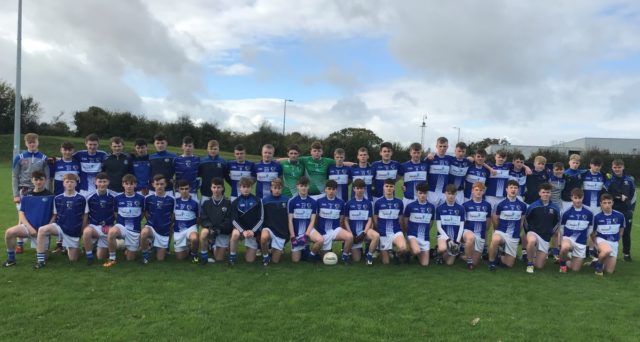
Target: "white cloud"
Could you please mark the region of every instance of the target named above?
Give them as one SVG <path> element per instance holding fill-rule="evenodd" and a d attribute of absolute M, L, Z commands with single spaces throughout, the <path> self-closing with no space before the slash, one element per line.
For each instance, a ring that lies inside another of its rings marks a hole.
<path fill-rule="evenodd" d="M 235 63 L 230 65 L 216 64 L 212 65 L 211 67 L 216 74 L 227 76 L 239 76 L 252 74 L 254 70 L 250 67 L 241 63 Z"/>

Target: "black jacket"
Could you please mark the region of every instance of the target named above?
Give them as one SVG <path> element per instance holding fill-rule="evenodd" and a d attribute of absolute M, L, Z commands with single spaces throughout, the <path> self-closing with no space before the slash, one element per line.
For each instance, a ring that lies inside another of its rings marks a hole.
<path fill-rule="evenodd" d="M 109 180 L 109 184 L 108 189 L 120 193 L 124 191 L 122 184 L 122 180 L 123 176 L 129 173 L 132 173 L 132 166 L 131 157 L 126 153 L 122 153 L 117 155 L 111 154 L 103 161 L 102 166 L 102 171 L 107 173 Z"/>
<path fill-rule="evenodd" d="M 218 230 L 218 233 L 227 235 L 231 233 L 232 229 L 231 201 L 225 197 L 218 203 L 211 198 L 205 201 L 202 205 L 200 217 L 202 227 L 214 230 Z"/>

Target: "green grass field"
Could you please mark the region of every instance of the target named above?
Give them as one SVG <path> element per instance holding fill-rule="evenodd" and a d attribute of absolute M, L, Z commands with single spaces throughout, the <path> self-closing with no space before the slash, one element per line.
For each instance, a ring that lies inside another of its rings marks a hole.
<path fill-rule="evenodd" d="M 637 291 L 640 287 L 639 263 L 619 263 L 615 274 L 598 279 L 588 267 L 578 274 L 558 274 L 558 266 L 551 264 L 532 275 L 526 274 L 522 262 L 512 270 L 502 269 L 490 274 L 484 266 L 470 272 L 460 263 L 450 267 L 435 265 L 423 268 L 414 263 L 410 265 L 334 266 L 283 263 L 265 268 L 259 263 L 251 265 L 241 261 L 233 268 L 220 264 L 210 264 L 206 267 L 173 260 L 143 266 L 137 262 L 122 262 L 112 269 L 85 266 L 84 260 L 70 265 L 64 256 L 53 256 L 45 269 L 34 271 L 31 266 L 35 260 L 34 251 L 28 250 L 19 256 L 17 267 L 0 270 L 0 294 L 3 298 L 0 310 L 0 340 L 211 340 L 316 341 L 483 340 L 502 341 L 525 340 L 637 340 L 640 306 Z M 1 231 L 16 223 L 15 207 L 10 200 L 10 167 L 6 161 L 0 164 L 1 189 L 0 214 Z M 639 240 L 637 232 L 633 251 L 637 257 Z M 2 155 L 8 153 L 4 145 Z M 0 250 L 5 251 L 2 240 Z"/>

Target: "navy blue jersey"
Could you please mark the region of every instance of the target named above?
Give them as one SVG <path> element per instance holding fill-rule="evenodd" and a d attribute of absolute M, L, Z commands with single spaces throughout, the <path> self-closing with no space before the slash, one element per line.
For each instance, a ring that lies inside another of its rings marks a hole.
<path fill-rule="evenodd" d="M 562 210 L 552 202 L 545 204 L 539 199 L 528 207 L 525 216 L 525 230 L 528 232 L 533 232 L 540 236 L 544 240 L 549 242 L 552 236 L 558 229 L 561 218 L 560 214 Z"/>
<path fill-rule="evenodd" d="M 167 181 L 167 185 L 166 190 L 173 190 L 173 180 L 175 172 L 173 161 L 178 156 L 174 153 L 170 152 L 166 151 L 157 152 L 149 155 L 149 159 L 151 170 L 151 180 L 155 175 L 160 174 L 164 175 Z"/>
<path fill-rule="evenodd" d="M 187 199 L 183 199 L 179 197 L 175 199 L 174 212 L 174 232 L 179 232 L 187 229 L 197 224 L 197 222 L 199 211 L 199 205 L 197 201 L 191 197 Z"/>
<path fill-rule="evenodd" d="M 198 175 L 201 179 L 201 184 L 200 191 L 202 196 L 210 197 L 212 196 L 211 187 L 211 180 L 214 178 L 219 178 L 224 179 L 225 173 L 226 161 L 219 156 L 212 157 L 209 155 L 201 158 L 198 169 Z"/>
<path fill-rule="evenodd" d="M 292 220 L 294 233 L 296 237 L 304 235 L 310 223 L 312 215 L 316 213 L 316 201 L 312 198 L 308 196 L 303 198 L 299 194 L 290 199 L 287 206 L 288 208 L 288 214 L 292 214 Z"/>
<path fill-rule="evenodd" d="M 464 196 L 466 198 L 471 198 L 472 187 L 474 183 L 479 182 L 485 184 L 491 173 L 483 166 L 478 166 L 474 164 L 467 169 L 467 173 L 465 177 L 465 181 Z"/>
<path fill-rule="evenodd" d="M 588 206 L 591 208 L 595 208 L 599 207 L 599 198 L 604 186 L 604 176 L 602 173 L 598 172 L 594 174 L 592 172 L 588 171 L 583 174 L 583 187 L 584 195 L 583 204 Z"/>
<path fill-rule="evenodd" d="M 141 220 L 143 215 L 144 205 L 144 197 L 141 195 L 136 193 L 131 196 L 127 196 L 125 193 L 117 195 L 115 198 L 117 216 L 116 223 L 122 225 L 127 229 L 139 233 L 141 229 Z"/>
<path fill-rule="evenodd" d="M 384 181 L 387 179 L 392 179 L 395 181 L 397 181 L 399 177 L 403 175 L 402 165 L 396 161 L 392 160 L 386 163 L 380 160 L 373 163 L 371 167 L 373 171 L 373 195 L 376 197 L 383 197 L 383 191 Z"/>
<path fill-rule="evenodd" d="M 509 179 L 510 175 L 509 174 L 512 167 L 512 163 L 505 163 L 502 165 L 493 165 L 492 168 L 496 171 L 496 175 L 490 175 L 486 183 L 487 189 L 485 195 L 488 196 L 501 197 L 505 197 L 506 191 L 506 184 Z"/>
<path fill-rule="evenodd" d="M 527 178 L 526 171 L 524 167 L 519 170 L 515 170 L 515 167 L 511 166 L 513 167 L 509 170 L 509 180 L 515 180 L 519 185 L 519 190 L 518 195 L 524 197 L 524 195 L 526 191 L 526 182 Z M 505 197 L 506 195 L 506 188 L 505 190 Z"/>
<path fill-rule="evenodd" d="M 271 183 L 274 179 L 282 177 L 282 168 L 280 164 L 274 161 L 267 162 L 261 161 L 254 164 L 251 171 L 251 175 L 256 181 L 256 197 L 263 198 L 271 194 L 270 187 L 271 189 Z"/>
<path fill-rule="evenodd" d="M 404 193 L 404 198 L 411 199 L 416 199 L 416 188 L 417 184 L 422 183 L 426 183 L 427 179 L 428 167 L 426 162 L 422 161 L 415 163 L 410 160 L 402 164 L 403 172 L 404 173 L 403 178 L 405 190 Z"/>
<path fill-rule="evenodd" d="M 400 221 L 399 220 L 404 208 L 402 200 L 396 198 L 388 199 L 386 197 L 382 197 L 375 202 L 374 207 L 374 213 L 377 217 L 377 226 L 381 237 L 392 236 L 396 233 L 401 231 Z"/>
<path fill-rule="evenodd" d="M 144 211 L 146 215 L 147 225 L 153 227 L 157 234 L 164 236 L 169 236 L 175 204 L 175 199 L 169 196 L 164 196 L 150 195 L 145 198 L 144 207 Z"/>
<path fill-rule="evenodd" d="M 102 162 L 109 156 L 106 152 L 99 150 L 94 154 L 92 155 L 86 150 L 82 150 L 74 153 L 73 158 L 80 163 L 80 189 L 86 191 L 91 192 L 95 192 L 95 176 L 102 171 Z"/>
<path fill-rule="evenodd" d="M 342 215 L 344 207 L 344 201 L 336 197 L 331 199 L 325 196 L 318 199 L 316 203 L 316 211 L 317 218 L 315 226 L 316 230 L 322 235 L 326 234 L 326 232 L 340 227 Z"/>
<path fill-rule="evenodd" d="M 37 230 L 50 222 L 53 214 L 54 200 L 54 196 L 49 190 L 44 190 L 39 192 L 30 192 L 21 199 L 19 210 L 24 214 L 27 220 L 32 227 Z"/>
<path fill-rule="evenodd" d="M 373 212 L 373 206 L 371 202 L 367 199 L 363 198 L 362 200 L 359 200 L 354 197 L 345 204 L 343 212 L 343 215 L 348 221 L 352 234 L 356 236 L 363 232 L 369 219 L 372 218 Z"/>
<path fill-rule="evenodd" d="M 263 199 L 264 215 L 265 216 L 263 226 L 268 228 L 277 236 L 283 239 L 289 239 L 288 220 L 288 210 L 287 206 L 289 199 L 289 197 L 283 195 L 277 196 L 268 195 Z"/>
<path fill-rule="evenodd" d="M 465 178 L 467 174 L 468 170 L 473 163 L 466 159 L 467 158 L 459 159 L 455 158 L 451 158 L 449 173 L 449 184 L 453 184 L 456 185 L 458 191 L 464 190 L 465 185 Z"/>
<path fill-rule="evenodd" d="M 526 204 L 517 198 L 513 201 L 508 198 L 504 198 L 496 207 L 495 213 L 498 217 L 498 224 L 495 230 L 500 231 L 513 238 L 520 238 L 521 221 L 526 212 L 527 206 Z"/>
<path fill-rule="evenodd" d="M 99 192 L 95 192 L 87 198 L 89 224 L 101 226 L 106 225 L 111 226 L 114 224 L 115 216 L 115 197 L 107 191 L 103 194 L 99 194 Z"/>
<path fill-rule="evenodd" d="M 584 169 L 569 169 L 564 170 L 565 180 L 565 186 L 561 194 L 562 201 L 569 202 L 571 201 L 571 191 L 576 188 L 583 188 L 583 174 L 588 171 Z"/>
<path fill-rule="evenodd" d="M 52 178 L 54 179 L 54 194 L 58 195 L 64 192 L 63 177 L 67 174 L 73 174 L 79 177 L 80 173 L 80 164 L 77 160 L 73 159 L 69 161 L 64 161 L 63 159 L 57 158 L 52 168 L 50 168 Z M 80 187 L 79 181 L 76 190 L 79 191 Z"/>
<path fill-rule="evenodd" d="M 472 199 L 462 204 L 465 210 L 465 222 L 464 229 L 471 231 L 477 236 L 481 236 L 479 237 L 485 240 L 487 227 L 487 219 L 490 219 L 492 210 L 491 205 L 487 201 L 483 200 L 477 202 Z"/>
<path fill-rule="evenodd" d="M 103 162 L 102 167 L 102 171 L 106 173 L 108 177 L 109 181 L 108 189 L 115 192 L 120 193 L 124 191 L 124 188 L 122 183 L 122 179 L 126 174 L 130 174 L 132 172 L 131 168 L 132 164 L 131 162 L 131 158 L 128 154 L 124 153 L 117 154 L 110 154 Z"/>
<path fill-rule="evenodd" d="M 565 186 L 565 176 L 558 177 L 552 174 L 550 174 L 549 178 L 549 182 L 552 186 L 551 193 L 551 201 L 558 206 L 562 206 L 562 197 L 561 195 Z"/>
<path fill-rule="evenodd" d="M 524 199 L 527 204 L 530 204 L 536 201 L 539 197 L 539 186 L 544 183 L 549 183 L 549 171 L 545 169 L 541 171 L 532 170 L 531 174 L 526 176 Z"/>
<path fill-rule="evenodd" d="M 635 207 L 636 188 L 634 178 L 626 174 L 622 174 L 621 176 L 617 176 L 614 174 L 607 174 L 604 187 L 607 193 L 611 194 L 613 197 L 613 209 L 625 213 L 632 211 Z M 627 198 L 622 199 L 623 194 Z"/>
<path fill-rule="evenodd" d="M 336 197 L 343 200 L 343 201 L 347 201 L 349 197 L 349 182 L 351 174 L 351 168 L 344 166 L 338 166 L 333 164 L 328 167 L 328 179 L 336 181 L 338 185 L 336 193 Z"/>
<path fill-rule="evenodd" d="M 180 180 L 186 180 L 190 183 L 191 192 L 197 192 L 198 186 L 198 172 L 200 161 L 200 157 L 196 156 L 184 156 L 176 156 L 173 160 L 173 165 L 175 172 L 175 176 L 176 182 Z"/>
<path fill-rule="evenodd" d="M 239 180 L 243 177 L 252 177 L 253 162 L 247 161 L 241 163 L 234 160 L 227 163 L 227 168 L 225 171 L 225 177 L 231 189 L 230 197 L 238 197 L 239 191 Z"/>
<path fill-rule="evenodd" d="M 373 180 L 374 174 L 373 170 L 369 164 L 365 167 L 361 167 L 357 164 L 353 164 L 351 171 L 351 175 L 352 181 L 357 179 L 361 179 L 365 182 L 366 190 L 364 196 L 366 199 L 373 200 Z M 351 198 L 356 197 L 352 189 Z"/>
<path fill-rule="evenodd" d="M 416 200 L 416 201 L 409 203 L 404 210 L 404 217 L 407 218 L 407 235 L 410 236 L 429 241 L 430 235 L 430 227 L 435 218 L 435 207 L 429 202 L 421 203 Z"/>
<path fill-rule="evenodd" d="M 260 198 L 252 194 L 242 195 L 236 198 L 232 203 L 232 223 L 233 227 L 241 232 L 246 230 L 250 230 L 256 233 L 262 228 L 264 217 L 264 209 Z"/>
<path fill-rule="evenodd" d="M 445 202 L 436 208 L 436 221 L 444 233 L 452 240 L 460 241 L 462 231 L 461 225 L 463 225 L 465 220 L 465 211 L 463 206 L 457 203 L 450 205 L 446 202 Z M 442 233 L 439 228 L 439 235 L 442 235 Z"/>
<path fill-rule="evenodd" d="M 455 158 L 451 156 L 447 155 L 442 156 L 434 155 L 432 160 L 427 160 L 428 170 L 428 183 L 430 192 L 440 193 L 444 193 L 446 186 L 449 182 L 450 165 Z"/>
<path fill-rule="evenodd" d="M 152 178 L 151 169 L 151 165 L 149 159 L 149 155 L 139 156 L 133 154 L 131 158 L 132 162 L 132 171 L 137 180 L 136 191 L 139 191 L 143 189 L 149 189 L 152 187 L 151 182 Z"/>
<path fill-rule="evenodd" d="M 83 221 L 84 215 L 88 210 L 85 197 L 76 192 L 71 196 L 66 196 L 64 193 L 56 196 L 54 199 L 54 214 L 56 214 L 56 222 L 61 228 L 64 234 L 74 237 L 80 237 L 83 227 Z"/>
<path fill-rule="evenodd" d="M 572 238 L 579 244 L 586 245 L 588 236 L 592 227 L 593 219 L 594 215 L 591 211 L 584 207 L 578 209 L 572 206 L 572 207 L 568 209 L 562 214 L 561 223 L 563 227 L 563 236 Z"/>
<path fill-rule="evenodd" d="M 593 228 L 596 233 L 597 237 L 610 241 L 615 242 L 619 241 L 620 237 L 620 230 L 625 228 L 626 221 L 624 215 L 618 211 L 614 210 L 609 214 L 605 214 L 603 211 L 595 215 L 593 223 Z"/>

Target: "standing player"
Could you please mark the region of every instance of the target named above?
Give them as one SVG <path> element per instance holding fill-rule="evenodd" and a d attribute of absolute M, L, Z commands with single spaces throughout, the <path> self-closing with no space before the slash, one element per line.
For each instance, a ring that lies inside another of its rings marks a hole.
<path fill-rule="evenodd" d="M 309 194 L 313 199 L 317 199 L 323 196 L 324 188 L 326 181 L 328 178 L 328 170 L 329 166 L 334 165 L 335 161 L 330 158 L 322 157 L 323 151 L 322 144 L 318 141 L 312 143 L 310 150 L 310 156 L 303 156 L 298 159 L 303 164 L 305 171 L 310 183 L 309 186 Z"/>
<path fill-rule="evenodd" d="M 600 208 L 601 206 L 601 212 L 595 215 L 593 223 L 593 230 L 592 239 L 596 241 L 598 252 L 598 261 L 595 263 L 596 275 L 602 276 L 603 272 L 614 273 L 618 251 L 618 243 L 621 235 L 624 236 L 627 220 L 622 213 L 613 209 L 614 199 L 611 194 L 606 193 L 601 196 Z"/>
<path fill-rule="evenodd" d="M 477 265 L 485 249 L 486 233 L 491 221 L 491 205 L 483 198 L 486 187 L 483 182 L 477 182 L 472 184 L 471 199 L 462 204 L 465 211 L 465 222 L 463 236 L 465 256 L 466 256 L 467 268 L 471 270 Z"/>
<path fill-rule="evenodd" d="M 365 183 L 366 189 L 365 187 L 364 198 L 373 201 L 373 170 L 368 162 L 369 157 L 367 147 L 362 147 L 358 149 L 358 163 L 353 165 L 351 171 L 351 176 L 354 183 L 356 179 L 362 179 Z M 351 198 L 355 195 L 353 188 L 352 190 Z"/>
<path fill-rule="evenodd" d="M 635 206 L 636 188 L 635 182 L 632 176 L 628 175 L 624 172 L 624 162 L 620 159 L 615 159 L 612 163 L 612 167 L 613 174 L 607 174 L 607 179 L 604 186 L 605 190 L 613 197 L 613 210 L 623 214 L 626 221 L 623 227 L 622 241 L 623 245 L 623 261 L 633 261 L 630 254 L 631 246 L 631 239 L 630 235 L 632 226 L 633 211 Z M 593 229 L 596 229 L 595 224 Z M 613 267 L 616 267 L 614 262 Z"/>
<path fill-rule="evenodd" d="M 64 192 L 63 179 L 64 175 L 70 173 L 79 176 L 80 170 L 80 163 L 76 160 L 73 159 L 74 149 L 74 145 L 69 142 L 63 142 L 60 147 L 61 158 L 55 160 L 51 169 L 51 175 L 53 179 L 53 194 L 58 195 Z"/>
<path fill-rule="evenodd" d="M 599 212 L 599 198 L 604 186 L 604 175 L 600 172 L 602 164 L 602 160 L 598 157 L 593 157 L 590 162 L 590 169 L 583 174 L 583 183 L 584 199 L 583 204 L 587 206 L 589 210 L 594 213 Z"/>
<path fill-rule="evenodd" d="M 234 228 L 231 233 L 229 263 L 231 265 L 235 265 L 238 241 L 242 238 L 246 247 L 245 254 L 245 260 L 250 263 L 255 261 L 258 244 L 256 237 L 259 237 L 259 231 L 262 227 L 264 216 L 264 210 L 261 199 L 251 193 L 252 179 L 244 177 L 239 180 L 240 188 L 240 196 L 233 201 L 231 206 L 232 218 L 232 224 Z"/>
<path fill-rule="evenodd" d="M 509 179 L 509 172 L 512 167 L 511 163 L 506 163 L 506 151 L 502 150 L 496 152 L 495 157 L 495 163 L 492 167 L 493 171 L 486 183 L 487 187 L 486 194 L 486 201 L 492 206 L 492 210 L 495 210 L 500 202 L 504 200 L 506 186 Z M 520 186 L 518 182 L 518 188 Z"/>
<path fill-rule="evenodd" d="M 152 178 L 151 171 L 151 167 L 149 159 L 147 143 L 145 139 L 140 138 L 136 139 L 134 148 L 135 154 L 131 155 L 132 172 L 138 181 L 136 191 L 142 195 L 145 196 L 149 194 L 149 189 L 151 185 Z"/>
<path fill-rule="evenodd" d="M 253 166 L 253 162 L 246 160 L 246 155 L 245 146 L 239 144 L 234 147 L 234 153 L 235 161 L 228 161 L 225 177 L 231 189 L 230 199 L 232 202 L 238 197 L 240 186 L 239 182 L 242 177 L 251 178 Z"/>
<path fill-rule="evenodd" d="M 391 178 L 387 178 L 384 182 L 383 190 L 384 196 L 375 202 L 374 207 L 374 223 L 378 228 L 380 235 L 380 243 L 381 259 L 383 264 L 388 264 L 390 259 L 389 253 L 395 245 L 397 250 L 396 263 L 399 263 L 400 259 L 407 252 L 406 241 L 401 228 L 400 221 L 400 217 L 403 211 L 403 205 L 401 200 L 394 197 L 395 191 L 395 180 Z"/>
<path fill-rule="evenodd" d="M 465 157 L 467 147 L 464 142 L 457 142 L 455 149 L 455 158 L 451 158 L 450 168 L 449 173 L 449 184 L 455 184 L 457 189 L 456 196 L 456 203 L 460 204 L 460 205 L 464 203 L 464 196 L 465 178 L 471 165 L 475 164 Z"/>
<path fill-rule="evenodd" d="M 313 244 L 311 248 L 311 256 L 317 255 L 318 257 L 327 252 L 331 251 L 334 240 L 343 241 L 344 245 L 341 260 L 345 265 L 349 263 L 349 257 L 348 253 L 351 249 L 353 242 L 353 234 L 340 226 L 344 218 L 343 214 L 345 202 L 336 197 L 336 193 L 338 185 L 335 180 L 327 180 L 325 187 L 325 192 L 326 196 L 322 197 L 317 200 L 317 218 L 315 228 L 307 229 L 307 234 L 310 238 Z"/>
<path fill-rule="evenodd" d="M 112 137 L 110 140 L 111 154 L 104 159 L 102 166 L 102 172 L 105 172 L 109 178 L 109 190 L 114 196 L 123 192 L 122 184 L 120 181 L 123 176 L 132 172 L 131 165 L 131 158 L 128 154 L 123 152 L 124 147 L 122 138 L 118 137 Z"/>
<path fill-rule="evenodd" d="M 456 256 L 459 254 L 461 241 L 465 222 L 465 212 L 463 207 L 456 202 L 457 186 L 454 184 L 448 184 L 445 190 L 445 202 L 436 208 L 436 222 L 438 233 L 438 253 L 446 265 L 452 265 L 455 261 Z"/>
<path fill-rule="evenodd" d="M 426 183 L 427 179 L 427 163 L 422 160 L 422 145 L 418 143 L 412 143 L 409 147 L 410 160 L 402 164 L 402 168 L 404 173 L 403 182 L 403 193 L 404 191 L 403 203 L 405 207 L 405 212 L 408 204 L 414 202 L 417 198 L 416 188 L 418 184 Z"/>
<path fill-rule="evenodd" d="M 184 136 L 181 147 L 183 152 L 182 155 L 175 157 L 173 161 L 173 167 L 175 171 L 175 175 L 176 183 L 182 180 L 186 180 L 190 188 L 192 198 L 197 201 L 198 179 L 198 174 L 200 159 L 198 156 L 193 155 L 194 143 L 193 138 L 189 136 Z"/>
<path fill-rule="evenodd" d="M 450 166 L 452 161 L 452 157 L 447 155 L 446 154 L 448 147 L 448 139 L 444 137 L 439 137 L 436 142 L 436 155 L 433 156 L 433 159 L 427 160 L 428 170 L 428 180 L 429 190 L 427 199 L 434 207 L 438 207 L 444 200 L 445 195 L 444 195 L 446 184 L 447 186 L 450 170 Z"/>
<path fill-rule="evenodd" d="M 534 169 L 531 174 L 526 176 L 525 187 L 524 199 L 525 203 L 530 204 L 536 201 L 539 197 L 538 191 L 541 184 L 550 182 L 549 177 L 549 172 L 546 168 L 546 158 L 539 155 L 534 158 Z"/>
<path fill-rule="evenodd" d="M 33 133 L 29 133 L 24 136 L 24 140 L 27 150 L 19 154 L 14 158 L 12 168 L 12 180 L 13 200 L 16 205 L 20 204 L 21 197 L 33 189 L 32 176 L 34 171 L 40 171 L 44 173 L 45 177 L 45 188 L 49 190 L 49 177 L 50 173 L 46 155 L 38 151 L 39 143 L 39 138 L 37 134 Z"/>
<path fill-rule="evenodd" d="M 154 137 L 154 146 L 157 151 L 149 156 L 149 160 L 151 168 L 151 175 L 163 174 L 167 182 L 167 195 L 174 197 L 174 185 L 173 180 L 175 172 L 174 164 L 174 160 L 177 156 L 176 154 L 168 151 L 167 150 L 168 143 L 166 137 L 163 133 L 157 133 Z"/>
<path fill-rule="evenodd" d="M 288 159 L 283 160 L 279 161 L 282 168 L 283 174 L 283 179 L 284 187 L 282 193 L 284 196 L 291 197 L 297 195 L 297 187 L 296 185 L 299 178 L 305 174 L 304 165 L 298 161 L 300 150 L 298 145 L 292 145 L 288 147 L 287 153 Z"/>
<path fill-rule="evenodd" d="M 174 213 L 173 237 L 174 243 L 174 249 L 177 260 L 183 260 L 189 255 L 193 263 L 198 263 L 198 246 L 199 242 L 198 227 L 198 223 L 199 203 L 196 198 L 192 198 L 192 192 L 189 180 L 182 179 L 177 182 L 177 186 L 180 196 L 175 198 Z"/>
<path fill-rule="evenodd" d="M 389 142 L 383 142 L 380 146 L 380 152 L 381 160 L 372 163 L 373 175 L 373 199 L 374 203 L 384 196 L 384 185 L 387 179 L 397 182 L 399 178 L 403 176 L 403 172 L 401 164 L 396 161 L 391 159 L 393 152 L 393 145 Z"/>
<path fill-rule="evenodd" d="M 349 197 L 349 186 L 351 174 L 351 168 L 344 165 L 345 157 L 345 151 L 341 148 L 337 148 L 334 152 L 335 165 L 330 165 L 328 169 L 328 180 L 334 180 L 337 184 L 336 197 L 346 202 Z"/>
<path fill-rule="evenodd" d="M 418 258 L 420 265 L 425 266 L 429 266 L 430 240 L 430 230 L 435 214 L 435 209 L 433 205 L 427 202 L 428 186 L 426 182 L 422 182 L 415 185 L 416 200 L 408 204 L 404 210 L 403 225 L 406 231 L 410 249 L 412 255 Z"/>
<path fill-rule="evenodd" d="M 564 211 L 572 206 L 571 191 L 575 188 L 583 188 L 583 174 L 588 170 L 580 169 L 579 168 L 581 161 L 580 155 L 576 154 L 571 154 L 569 162 L 569 168 L 564 171 L 565 177 L 565 186 L 561 194 L 561 197 L 563 204 L 560 208 Z"/>
<path fill-rule="evenodd" d="M 489 271 L 496 271 L 496 266 L 499 246 L 504 244 L 504 250 L 506 254 L 500 257 L 500 262 L 508 267 L 512 267 L 517 256 L 518 244 L 520 240 L 520 233 L 527 205 L 516 197 L 520 188 L 518 182 L 510 179 L 507 183 L 507 198 L 500 202 L 492 215 L 494 231 L 489 249 Z"/>
<path fill-rule="evenodd" d="M 210 244 L 214 242 L 214 261 L 223 261 L 226 253 L 229 248 L 230 235 L 232 230 L 231 205 L 231 201 L 224 197 L 224 179 L 216 177 L 210 181 L 210 189 L 212 196 L 203 202 L 200 217 L 202 228 L 200 234 L 200 264 L 203 265 L 208 262 L 208 256 L 207 249 Z"/>
<path fill-rule="evenodd" d="M 549 182 L 552 186 L 551 195 L 551 201 L 559 207 L 562 208 L 562 193 L 565 187 L 565 183 L 564 166 L 562 162 L 557 162 L 553 164 L 553 168 L 552 173 L 549 178 Z"/>
<path fill-rule="evenodd" d="M 201 194 L 201 203 L 203 203 L 212 196 L 212 178 L 219 178 L 224 179 L 225 173 L 226 161 L 219 156 L 219 143 L 215 140 L 209 140 L 207 146 L 207 156 L 201 158 L 198 167 L 198 175 L 201 180 L 200 192 Z M 202 248 L 207 246 L 201 246 Z"/>
<path fill-rule="evenodd" d="M 485 149 L 479 149 L 475 152 L 474 159 L 474 163 L 468 168 L 467 173 L 465 177 L 464 194 L 465 201 L 469 201 L 472 197 L 472 193 L 473 185 L 478 182 L 485 184 L 490 175 L 490 171 L 485 167 L 486 153 Z M 484 189 L 483 191 L 483 199 L 484 197 Z M 483 188 L 486 189 L 486 186 Z"/>
<path fill-rule="evenodd" d="M 548 183 L 544 183 L 540 185 L 539 194 L 540 198 L 528 207 L 526 211 L 524 223 L 525 231 L 526 232 L 524 245 L 526 246 L 528 259 L 526 273 L 534 273 L 534 268 L 542 269 L 548 257 L 549 245 L 552 236 L 556 234 L 560 223 L 560 208 L 553 204 L 550 200 L 552 186 Z"/>
<path fill-rule="evenodd" d="M 80 163 L 80 194 L 87 197 L 92 193 L 95 192 L 95 177 L 102 169 L 102 163 L 108 156 L 106 152 L 98 150 L 99 144 L 99 139 L 97 135 L 92 133 L 85 137 L 85 142 L 86 150 L 82 150 L 75 153 L 73 157 Z"/>
<path fill-rule="evenodd" d="M 287 205 L 288 211 L 288 223 L 289 233 L 291 240 L 291 254 L 292 262 L 296 263 L 300 261 L 302 253 L 305 249 L 306 243 L 305 235 L 307 231 L 315 226 L 316 214 L 316 201 L 308 195 L 309 189 L 309 179 L 305 176 L 298 178 L 297 187 L 298 194 L 290 199 Z"/>
<path fill-rule="evenodd" d="M 366 182 L 362 179 L 354 179 L 352 186 L 354 194 L 351 200 L 346 203 L 344 208 L 345 228 L 351 231 L 354 238 L 354 243 L 352 247 L 352 256 L 354 262 L 360 262 L 364 240 L 369 240 L 369 247 L 365 256 L 367 265 L 373 265 L 373 254 L 376 250 L 380 239 L 380 235 L 373 227 L 373 222 L 372 218 L 373 212 L 372 202 L 365 198 L 366 188 Z"/>
<path fill-rule="evenodd" d="M 576 272 L 579 271 L 586 256 L 587 241 L 592 231 L 593 215 L 591 211 L 583 205 L 583 200 L 584 194 L 582 189 L 577 188 L 572 191 L 572 207 L 567 210 L 562 214 L 561 223 L 562 228 L 561 230 L 562 234 L 560 256 L 560 273 L 567 273 L 567 262 L 569 258 L 569 252 L 571 255 L 571 269 Z"/>
<path fill-rule="evenodd" d="M 63 247 L 67 248 L 69 261 L 78 261 L 80 243 L 79 242 L 83 227 L 86 226 L 88 209 L 86 203 L 86 198 L 76 192 L 77 180 L 77 176 L 73 174 L 66 174 L 63 180 L 65 191 L 54 198 L 54 210 L 55 222 L 43 226 L 38 229 L 37 242 L 37 261 L 33 269 L 43 268 L 45 265 L 45 255 L 47 248 L 47 244 L 51 235 L 62 237 Z"/>
<path fill-rule="evenodd" d="M 509 173 L 509 179 L 516 180 L 519 184 L 519 193 L 518 198 L 524 202 L 524 196 L 526 189 L 526 185 L 527 175 L 531 173 L 531 170 L 524 163 L 525 159 L 524 155 L 520 153 L 516 153 L 513 157 L 513 159 Z"/>
<path fill-rule="evenodd" d="M 163 174 L 156 174 L 153 179 L 153 183 L 154 193 L 146 197 L 144 203 L 144 211 L 147 221 L 140 234 L 141 241 L 140 241 L 143 257 L 142 264 L 148 264 L 151 259 L 151 251 L 154 246 L 156 250 L 156 259 L 163 262 L 169 249 L 169 244 L 175 204 L 174 198 L 167 195 L 166 191 L 167 181 Z"/>
<path fill-rule="evenodd" d="M 256 180 L 256 196 L 261 199 L 269 195 L 270 193 L 271 183 L 274 179 L 282 177 L 282 169 L 281 165 L 273 160 L 274 153 L 275 149 L 273 145 L 269 144 L 265 144 L 262 148 L 261 154 L 263 159 L 259 162 L 254 164 L 250 175 Z"/>
<path fill-rule="evenodd" d="M 272 181 L 271 186 L 271 194 L 263 199 L 263 204 L 265 216 L 264 223 L 261 233 L 260 240 L 261 249 L 263 257 L 263 265 L 266 266 L 272 261 L 277 264 L 284 253 L 284 247 L 286 242 L 289 238 L 288 219 L 288 212 L 287 205 L 289 197 L 282 195 L 283 183 L 281 179 L 277 178 Z"/>
<path fill-rule="evenodd" d="M 87 198 L 88 216 L 88 224 L 83 230 L 82 237 L 87 261 L 87 265 L 92 265 L 94 261 L 94 257 L 93 250 L 96 243 L 97 259 L 102 260 L 108 256 L 108 244 L 107 237 L 109 231 L 114 224 L 115 216 L 115 197 L 108 191 L 109 181 L 109 177 L 105 172 L 101 172 L 96 175 L 96 191 Z"/>

